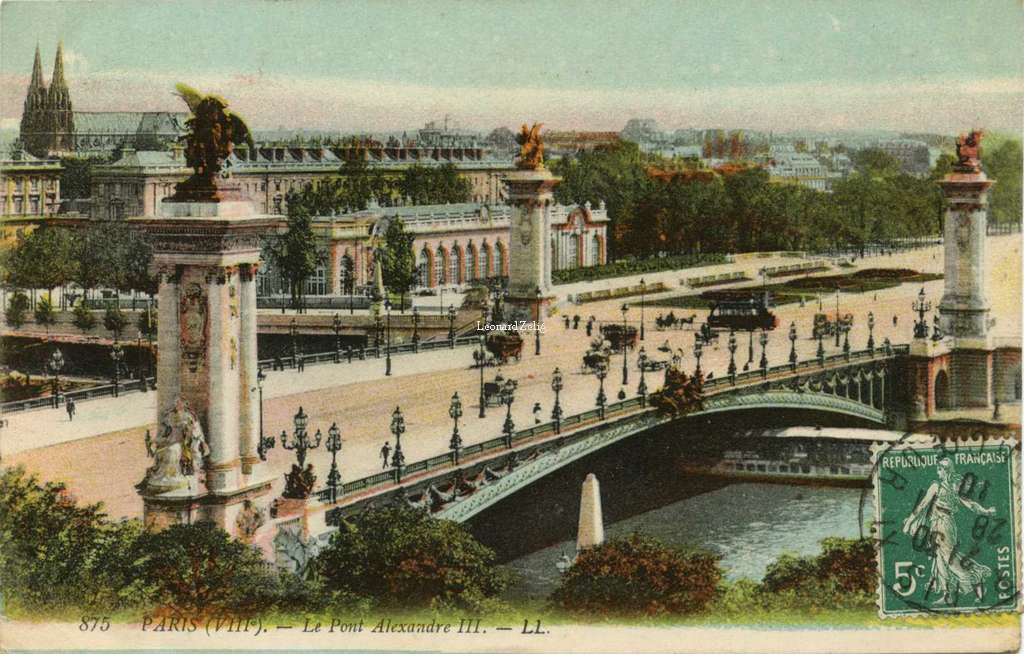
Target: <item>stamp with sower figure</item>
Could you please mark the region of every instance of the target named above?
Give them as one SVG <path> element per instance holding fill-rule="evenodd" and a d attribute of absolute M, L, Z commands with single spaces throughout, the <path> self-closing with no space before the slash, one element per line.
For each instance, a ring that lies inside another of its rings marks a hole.
<path fill-rule="evenodd" d="M 879 611 L 882 617 L 935 613 L 970 613 L 1017 610 L 1020 603 L 1020 528 L 1019 449 L 1016 442 L 1008 439 L 941 440 L 934 437 L 916 437 L 875 449 L 874 484 L 878 525 Z"/>

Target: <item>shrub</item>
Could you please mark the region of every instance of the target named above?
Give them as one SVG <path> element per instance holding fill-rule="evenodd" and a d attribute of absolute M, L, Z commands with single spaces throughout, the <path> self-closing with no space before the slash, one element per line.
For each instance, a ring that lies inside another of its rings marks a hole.
<path fill-rule="evenodd" d="M 722 575 L 717 556 L 709 552 L 698 550 L 684 550 L 667 546 L 652 538 L 637 533 L 625 538 L 612 540 L 594 548 L 582 551 L 572 567 L 565 573 L 560 584 L 551 597 L 552 605 L 574 613 L 635 615 L 683 614 L 701 612 L 715 597 Z"/>
<path fill-rule="evenodd" d="M 88 332 L 95 328 L 97 321 L 95 315 L 86 307 L 84 299 L 73 308 L 73 325 L 84 333 Z"/>
<path fill-rule="evenodd" d="M 104 326 L 107 330 L 114 334 L 115 338 L 119 338 L 124 329 L 128 323 L 128 318 L 124 312 L 117 306 L 111 306 L 106 309 L 103 320 Z"/>
<path fill-rule="evenodd" d="M 798 557 L 785 554 L 769 565 L 760 587 L 762 592 L 769 594 L 789 594 L 815 606 L 825 606 L 869 605 L 873 603 L 877 580 L 877 565 L 873 542 L 869 539 L 828 538 L 822 541 L 822 551 L 819 555 Z"/>
<path fill-rule="evenodd" d="M 479 611 L 494 607 L 496 598 L 507 585 L 506 575 L 494 566 L 495 553 L 480 543 L 459 523 L 431 518 L 426 512 L 408 507 L 390 507 L 365 512 L 344 523 L 315 561 L 314 570 L 328 592 L 351 601 L 352 596 L 361 596 L 386 606 L 466 609 Z"/>
<path fill-rule="evenodd" d="M 16 292 L 11 298 L 5 311 L 5 322 L 16 329 L 21 327 L 25 321 L 29 306 L 29 299 L 23 292 Z"/>
<path fill-rule="evenodd" d="M 591 281 L 628 275 L 682 269 L 726 262 L 726 254 L 682 254 L 642 259 L 626 259 L 602 265 L 552 271 L 552 282 L 556 284 L 565 284 L 583 281 Z"/>
<path fill-rule="evenodd" d="M 155 336 L 157 332 L 158 326 L 157 316 L 155 312 L 149 311 L 142 311 L 139 316 L 136 323 L 139 333 L 145 336 Z"/>
<path fill-rule="evenodd" d="M 56 313 L 49 295 L 43 295 L 38 301 L 34 310 L 34 317 L 37 324 L 46 327 L 48 332 L 49 326 L 56 323 Z"/>

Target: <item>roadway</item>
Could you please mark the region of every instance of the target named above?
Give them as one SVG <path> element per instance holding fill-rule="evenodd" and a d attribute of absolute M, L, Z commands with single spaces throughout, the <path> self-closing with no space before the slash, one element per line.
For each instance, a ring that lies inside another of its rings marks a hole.
<path fill-rule="evenodd" d="M 505 407 L 488 407 L 485 419 L 478 418 L 479 371 L 472 364 L 471 347 L 394 357 L 392 378 L 384 377 L 384 360 L 306 366 L 305 372 L 270 372 L 264 387 L 264 433 L 278 435 L 276 448 L 270 451 L 266 468 L 276 476 L 275 494 L 283 488 L 283 474 L 294 460 L 294 453 L 282 450 L 279 435 L 284 428 L 291 432 L 293 416 L 301 403 L 309 417 L 310 434 L 338 422 L 344 445 L 338 461 L 345 481 L 359 478 L 381 469 L 379 450 L 385 440 L 395 443 L 388 430 L 391 412 L 400 405 L 408 427 L 401 443 L 408 463 L 446 451 L 451 430 L 448 408 L 451 395 L 457 390 L 465 408 L 459 429 L 466 445 L 500 436 Z M 82 402 L 73 424 L 62 410 L 42 410 L 9 416 L 1 445 L 4 465 L 22 464 L 45 479 L 66 481 L 72 493 L 83 502 L 103 501 L 112 516 L 141 516 L 142 504 L 133 487 L 149 464 L 142 441 L 145 430 L 155 428 L 155 392 Z M 560 315 L 547 319 L 542 336 L 542 356 L 533 355 L 533 334 L 526 334 L 522 361 L 503 367 L 500 372 L 520 383 L 511 412 L 518 429 L 533 424 L 532 406 L 539 401 L 544 421 L 550 414 L 553 398 L 550 386 L 551 371 L 557 366 L 565 373 L 562 404 L 568 414 L 593 408 L 598 389 L 597 378 L 581 372 L 581 357 L 590 344 L 582 327 L 589 314 L 603 321 L 621 321 L 621 301 L 611 300 L 565 308 L 582 316 L 579 330 L 564 329 Z M 886 336 L 895 344 L 910 341 L 914 317 L 909 307 L 921 286 L 909 284 L 866 294 L 841 294 L 841 312 L 855 314 L 855 325 L 849 336 L 852 349 L 865 347 L 868 336 L 865 315 L 872 310 L 876 316 L 875 339 L 879 345 Z M 989 291 L 997 321 L 995 336 L 1020 339 L 1020 244 L 1016 234 L 990 239 Z M 810 338 L 811 323 L 818 307 L 816 302 L 778 306 L 780 328 L 771 333 L 766 353 L 771 365 L 787 362 L 790 346 L 787 336 L 789 322 L 795 320 L 800 338 L 796 345 L 801 360 L 813 357 L 818 343 Z M 671 348 L 684 350 L 684 369 L 693 370 L 693 331 L 659 331 L 654 328 L 654 316 L 669 309 L 649 305 L 658 298 L 650 297 L 646 309 L 646 351 L 650 357 L 668 358 L 656 348 L 667 340 Z M 857 267 L 898 267 L 941 273 L 942 257 L 939 247 L 856 261 Z M 706 348 L 701 363 L 703 371 L 725 376 L 729 358 L 724 334 L 718 345 Z M 622 358 L 614 355 L 604 389 L 612 400 L 620 389 Z M 323 446 L 309 454 L 322 486 L 331 460 Z M 635 352 L 630 352 L 628 394 L 634 394 L 639 380 Z M 927 295 L 936 306 L 942 294 L 942 280 L 924 284 Z M 747 358 L 747 338 L 742 334 L 735 357 L 740 368 Z M 639 321 L 639 305 L 632 298 L 628 320 Z M 652 390 L 661 384 L 660 372 L 646 375 Z M 674 309 L 677 315 L 695 313 L 702 322 L 707 311 Z M 762 352 L 755 335 L 753 366 L 757 366 Z M 835 312 L 835 295 L 825 299 L 824 311 Z M 833 339 L 825 342 L 827 354 L 838 352 Z M 489 381 L 498 370 L 487 367 L 484 375 Z"/>

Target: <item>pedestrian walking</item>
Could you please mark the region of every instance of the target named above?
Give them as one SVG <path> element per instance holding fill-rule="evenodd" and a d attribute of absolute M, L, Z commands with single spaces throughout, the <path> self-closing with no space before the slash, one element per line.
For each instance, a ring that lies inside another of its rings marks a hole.
<path fill-rule="evenodd" d="M 69 422 L 73 420 L 76 410 L 76 405 L 74 400 L 72 397 L 68 397 L 66 403 L 66 410 L 69 418 Z"/>
<path fill-rule="evenodd" d="M 564 315 L 566 316 L 563 316 L 564 324 L 564 328 L 568 330 L 570 326 L 570 319 L 568 315 Z"/>
<path fill-rule="evenodd" d="M 382 469 L 387 469 L 388 467 L 391 450 L 388 440 L 382 447 L 380 451 L 381 458 L 383 459 L 383 464 Z"/>
<path fill-rule="evenodd" d="M 542 410 L 540 402 L 535 402 L 532 410 L 534 416 L 535 424 L 541 424 L 541 418 L 540 418 Z"/>
<path fill-rule="evenodd" d="M 579 315 L 578 314 L 573 316 L 573 328 L 574 330 L 578 330 L 578 326 L 581 319 Z"/>
<path fill-rule="evenodd" d="M 895 315 L 894 314 L 892 321 L 893 326 L 896 327 L 898 322 L 898 317 Z"/>
<path fill-rule="evenodd" d="M 304 372 L 305 360 L 305 355 L 299 355 L 297 362 L 297 368 L 298 372 Z"/>
<path fill-rule="evenodd" d="M 283 370 L 284 368 L 282 360 L 280 355 L 275 355 L 273 363 L 273 370 Z"/>

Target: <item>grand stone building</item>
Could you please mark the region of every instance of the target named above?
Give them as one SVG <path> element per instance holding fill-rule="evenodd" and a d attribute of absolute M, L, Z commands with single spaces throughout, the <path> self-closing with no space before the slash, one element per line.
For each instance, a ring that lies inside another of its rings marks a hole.
<path fill-rule="evenodd" d="M 40 51 L 36 49 L 31 79 L 25 99 L 19 137 L 23 146 L 30 154 L 41 158 L 65 155 L 88 156 L 107 155 L 122 146 L 153 149 L 164 147 L 176 141 L 184 132 L 184 122 L 189 115 L 177 112 L 75 112 L 64 73 L 62 45 L 58 44 L 50 84 L 47 88 L 43 75 Z"/>
<path fill-rule="evenodd" d="M 391 220 L 401 220 L 407 232 L 414 234 L 413 251 L 416 257 L 416 288 L 454 288 L 489 279 L 508 276 L 510 264 L 510 222 L 513 208 L 505 204 L 494 205 L 466 203 L 460 204 L 383 207 L 374 205 L 363 211 L 314 218 L 314 226 L 324 254 L 324 261 L 306 283 L 305 294 L 314 296 L 359 294 L 373 283 L 375 253 Z M 547 254 L 550 271 L 606 264 L 607 213 L 604 206 L 593 208 L 587 204 L 582 206 L 551 205 L 547 210 L 550 238 Z M 283 296 L 288 294 L 287 285 L 265 261 L 258 276 L 258 290 L 261 296 Z"/>

